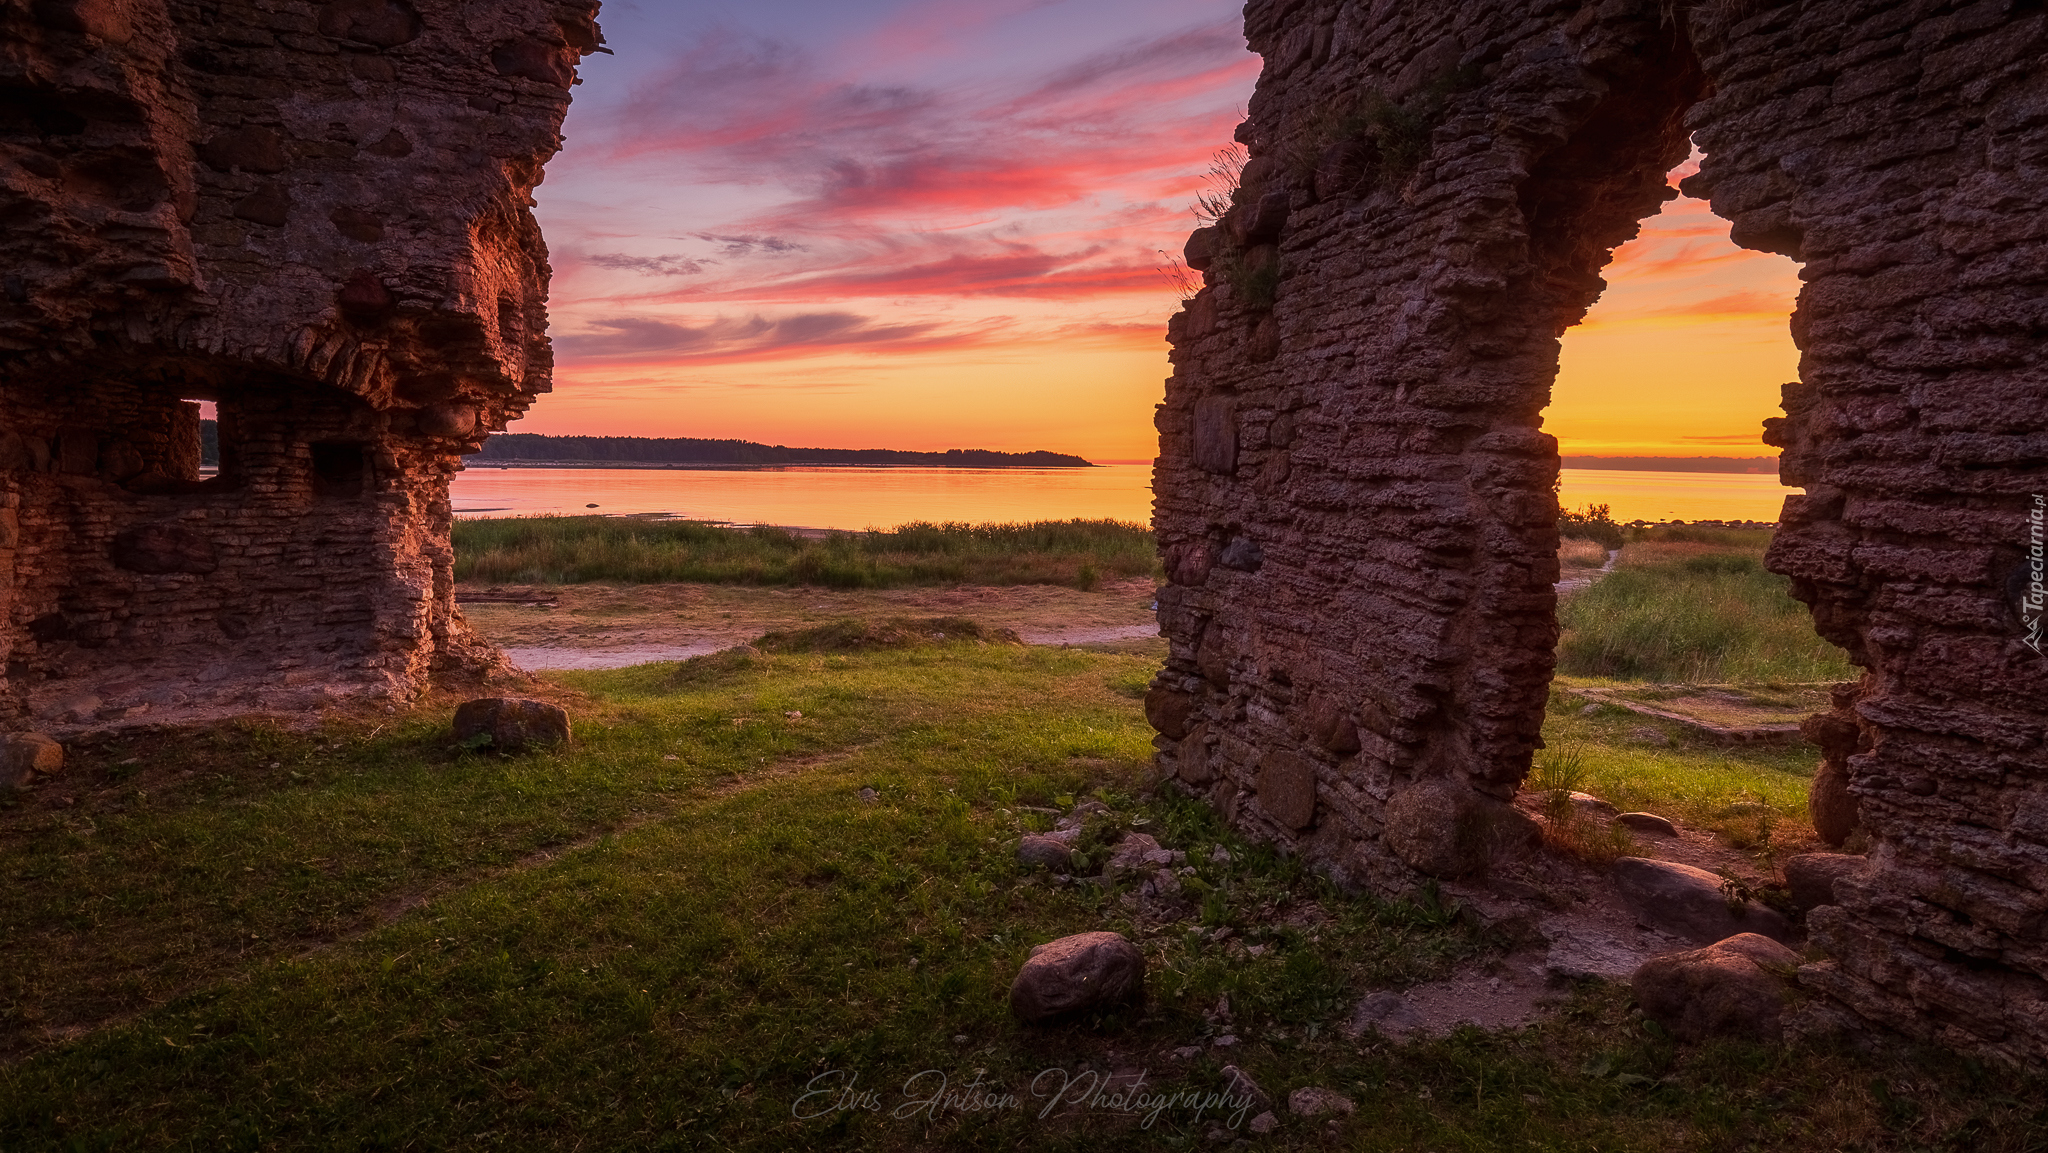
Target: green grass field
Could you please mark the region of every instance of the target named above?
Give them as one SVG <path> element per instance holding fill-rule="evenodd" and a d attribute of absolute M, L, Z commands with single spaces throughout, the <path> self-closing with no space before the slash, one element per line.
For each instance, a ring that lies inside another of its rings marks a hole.
<path fill-rule="evenodd" d="M 1224 831 L 1203 807 L 1147 794 L 1149 739 L 1138 702 L 1157 657 L 972 643 L 872 652 L 797 652 L 559 677 L 579 730 L 570 749 L 505 759 L 453 749 L 441 709 L 301 734 L 252 725 L 82 748 L 67 784 L 79 803 L 16 805 L 0 815 L 0 1093 L 0 1149 L 1063 1149 L 1204 1147 L 1230 1114 L 1170 1104 L 1148 1117 L 1096 1105 L 1042 1116 L 1046 1092 L 1118 1069 L 1145 1069 L 1150 1093 L 1215 1092 L 1225 1062 L 1241 1064 L 1275 1095 L 1312 1083 L 1349 1093 L 1362 1107 L 1335 1132 L 1288 1114 L 1267 1147 L 1428 1150 L 2031 1149 L 2048 1140 L 2043 1078 L 1942 1061 L 1724 1043 L 1682 1050 L 1642 1023 L 1618 987 L 1582 989 L 1559 1016 L 1520 1033 L 1456 1035 L 1403 1047 L 1346 1041 L 1334 1029 L 1363 991 L 1421 981 L 1506 947 L 1445 904 L 1350 897 Z M 1199 902 L 1180 922 L 1138 924 L 1116 888 L 1054 885 L 1014 864 L 1014 837 L 1085 796 L 1105 797 L 1197 864 Z M 1035 942 L 1100 927 L 1131 934 L 1151 964 L 1146 1006 L 1053 1028 L 1018 1027 L 1003 1002 L 1010 978 Z M 1598 768 L 1658 793 L 1726 777 L 1728 757 L 1679 749 L 1601 760 Z M 941 1078 L 996 1087 L 995 1108 L 914 1107 Z M 1263 952 L 1235 954 L 1195 933 L 1228 925 Z M 849 1076 L 877 1107 L 834 1109 L 836 1090 Z M 1789 766 L 1745 759 L 1742 771 L 1795 777 Z M 1206 1016 L 1228 994 L 1232 1020 Z"/>
<path fill-rule="evenodd" d="M 1795 683 L 1852 679 L 1856 672 L 1840 651 L 1815 635 L 1808 608 L 1789 596 L 1789 581 L 1762 568 L 1768 531 L 1668 528 L 1636 531 L 1615 571 L 1591 587 L 1561 600 L 1558 616 L 1562 634 L 1558 650 L 1558 671 L 1567 675 L 1665 683 Z"/>
<path fill-rule="evenodd" d="M 467 582 L 538 584 L 685 582 L 766 585 L 810 584 L 841 588 L 880 588 L 963 583 L 985 585 L 1049 583 L 1089 589 L 1106 580 L 1157 574 L 1159 568 L 1151 532 L 1147 526 L 1109 520 L 1050 521 L 1019 524 L 914 523 L 892 528 L 809 537 L 766 526 L 737 530 L 703 523 L 636 517 L 542 516 L 455 522 L 456 579 Z"/>

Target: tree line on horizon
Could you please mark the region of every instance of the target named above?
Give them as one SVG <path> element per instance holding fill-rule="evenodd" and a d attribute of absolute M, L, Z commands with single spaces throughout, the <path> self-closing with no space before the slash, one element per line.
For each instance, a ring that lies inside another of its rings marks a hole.
<path fill-rule="evenodd" d="M 1017 453 L 979 449 L 954 449 L 938 452 L 880 449 L 795 448 L 734 439 L 656 438 L 621 436 L 562 436 L 526 433 L 494 434 L 471 459 L 480 462 L 576 462 L 654 464 L 808 465 L 916 466 L 971 468 L 1020 467 L 1095 467 L 1083 457 L 1044 450 Z"/>

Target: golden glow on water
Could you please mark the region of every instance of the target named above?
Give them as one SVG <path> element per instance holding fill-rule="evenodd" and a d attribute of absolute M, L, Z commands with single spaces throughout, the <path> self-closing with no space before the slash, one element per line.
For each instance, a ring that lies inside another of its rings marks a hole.
<path fill-rule="evenodd" d="M 553 469 L 472 467 L 454 480 L 456 515 L 503 516 L 543 513 L 664 513 L 695 519 L 839 529 L 887 528 L 914 521 L 1013 522 L 1077 518 L 1150 522 L 1150 465 L 1116 465 L 1073 469 L 786 468 L 753 470 Z"/>
<path fill-rule="evenodd" d="M 1691 473 L 1573 469 L 1563 469 L 1560 502 L 1566 508 L 1579 509 L 1588 504 L 1608 504 L 1616 521 L 1726 520 L 1777 521 L 1786 496 L 1801 494 L 1805 490 L 1781 486 L 1775 474 Z"/>
<path fill-rule="evenodd" d="M 754 470 L 473 468 L 456 476 L 453 489 L 457 516 L 663 513 L 696 519 L 855 530 L 918 521 L 1008 522 L 1075 518 L 1150 521 L 1150 465 L 1112 465 L 1088 469 L 933 469 L 795 468 Z M 1771 475 L 1642 472 L 1565 469 L 1560 499 L 1570 508 L 1605 502 L 1617 520 L 1730 519 L 1775 521 L 1788 490 Z"/>

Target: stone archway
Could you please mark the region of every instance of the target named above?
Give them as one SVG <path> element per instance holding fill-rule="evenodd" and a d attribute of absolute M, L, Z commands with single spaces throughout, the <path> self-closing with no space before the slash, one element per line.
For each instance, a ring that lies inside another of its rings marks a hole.
<path fill-rule="evenodd" d="M 1829 959 L 1801 971 L 1805 984 L 1906 1033 L 2024 1060 L 2048 1049 L 2048 663 L 2029 644 L 2022 608 L 2033 493 L 2048 491 L 2048 242 L 2037 213 L 2048 141 L 2048 81 L 2035 70 L 2048 20 L 2039 3 L 1952 5 L 1805 0 L 1445 6 L 1254 0 L 1246 34 L 1267 63 L 1239 138 L 1251 148 L 1237 208 L 1188 247 L 1210 284 L 1170 326 L 1176 371 L 1161 409 L 1156 524 L 1171 585 L 1160 601 L 1172 653 L 1148 701 L 1163 773 L 1210 799 L 1240 828 L 1309 857 L 1342 881 L 1386 890 L 1482 867 L 1493 839 L 1514 835 L 1510 798 L 1537 742 L 1555 642 L 1555 443 L 1539 430 L 1563 332 L 1595 299 L 1607 257 L 1667 195 L 1662 178 L 1696 135 L 1707 161 L 1686 189 L 1710 199 L 1739 244 L 1800 259 L 1806 284 L 1791 323 L 1803 368 L 1769 434 L 1794 485 L 1769 562 L 1812 608 L 1818 630 L 1866 670 L 1859 693 L 1821 727 L 1875 839 L 1871 870 L 1810 922 Z"/>

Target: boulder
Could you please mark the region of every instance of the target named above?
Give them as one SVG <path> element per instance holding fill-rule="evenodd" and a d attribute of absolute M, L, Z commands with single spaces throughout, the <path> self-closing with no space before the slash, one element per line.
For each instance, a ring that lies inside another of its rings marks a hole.
<path fill-rule="evenodd" d="M 1307 758 L 1287 750 L 1274 750 L 1266 753 L 1260 762 L 1256 784 L 1260 806 L 1277 821 L 1292 829 L 1304 829 L 1314 822 L 1316 803 L 1316 764 Z"/>
<path fill-rule="evenodd" d="M 478 414 L 475 405 L 443 404 L 426 407 L 420 411 L 417 420 L 420 431 L 430 436 L 449 437 L 467 437 L 477 428 Z"/>
<path fill-rule="evenodd" d="M 456 711 L 453 723 L 454 736 L 460 742 L 485 746 L 502 753 L 518 753 L 533 747 L 559 745 L 567 742 L 571 735 L 570 724 L 565 710 L 544 702 L 521 698 L 484 698 L 463 703 Z"/>
<path fill-rule="evenodd" d="M 1831 759 L 1823 761 L 1813 780 L 1809 794 L 1809 816 L 1820 839 L 1829 846 L 1839 848 L 1860 823 L 1860 811 L 1857 798 L 1850 792 L 1847 766 Z"/>
<path fill-rule="evenodd" d="M 1753 933 L 1742 933 L 1701 949 L 1654 958 L 1637 970 L 1631 982 L 1641 1009 L 1683 1041 L 1698 1041 L 1713 1037 L 1738 1036 L 1773 1042 L 1782 1036 L 1782 1020 L 1788 997 L 1788 978 L 1797 964 L 1797 956 L 1782 944 Z"/>
<path fill-rule="evenodd" d="M 1071 872 L 1072 854 L 1070 846 L 1062 841 L 1048 836 L 1027 833 L 1021 839 L 1017 848 L 1017 858 L 1020 864 L 1026 867 L 1042 867 L 1058 872 Z"/>
<path fill-rule="evenodd" d="M 1385 811 L 1385 841 L 1397 856 L 1416 870 L 1433 877 L 1451 879 L 1481 872 L 1494 860 L 1520 850 L 1541 837 L 1536 821 L 1512 807 L 1484 796 L 1460 782 L 1436 779 L 1416 782 L 1393 794 Z"/>
<path fill-rule="evenodd" d="M 1864 857 L 1851 854 L 1827 853 L 1794 855 L 1785 862 L 1784 872 L 1794 906 L 1803 914 L 1818 906 L 1836 904 L 1835 887 L 1837 880 L 1860 872 L 1867 863 Z"/>
<path fill-rule="evenodd" d="M 1632 831 L 1649 835 L 1668 837 L 1678 837 L 1678 831 L 1673 822 L 1661 816 L 1645 812 L 1621 813 L 1613 819 Z"/>
<path fill-rule="evenodd" d="M 1070 1014 L 1113 1007 L 1142 998 L 1144 963 L 1140 950 L 1118 933 L 1097 931 L 1070 936 L 1035 947 L 1011 986 L 1010 1004 L 1013 1015 L 1026 1024 L 1039 1023 Z"/>
<path fill-rule="evenodd" d="M 9 733 L 0 736 L 0 788 L 23 789 L 60 772 L 63 766 L 64 752 L 62 745 L 50 737 L 35 733 Z"/>
<path fill-rule="evenodd" d="M 1790 923 L 1776 911 L 1752 902 L 1731 902 L 1720 877 L 1708 871 L 1677 863 L 1634 857 L 1618 858 L 1609 872 L 1622 896 L 1646 925 L 1704 944 L 1740 934 L 1759 934 L 1780 941 L 1791 941 L 1795 933 Z"/>
<path fill-rule="evenodd" d="M 1304 1087 L 1294 1090 L 1289 1096 L 1288 1105 L 1291 1112 L 1299 1116 L 1313 1117 L 1331 1114 L 1349 1115 L 1355 1112 L 1356 1106 L 1352 1100 L 1334 1091 L 1317 1087 Z"/>
<path fill-rule="evenodd" d="M 1189 722 L 1196 705 L 1196 699 L 1190 694 L 1155 684 L 1147 693 L 1144 704 L 1147 721 L 1156 731 L 1173 740 L 1180 740 L 1188 736 L 1190 727 Z"/>

